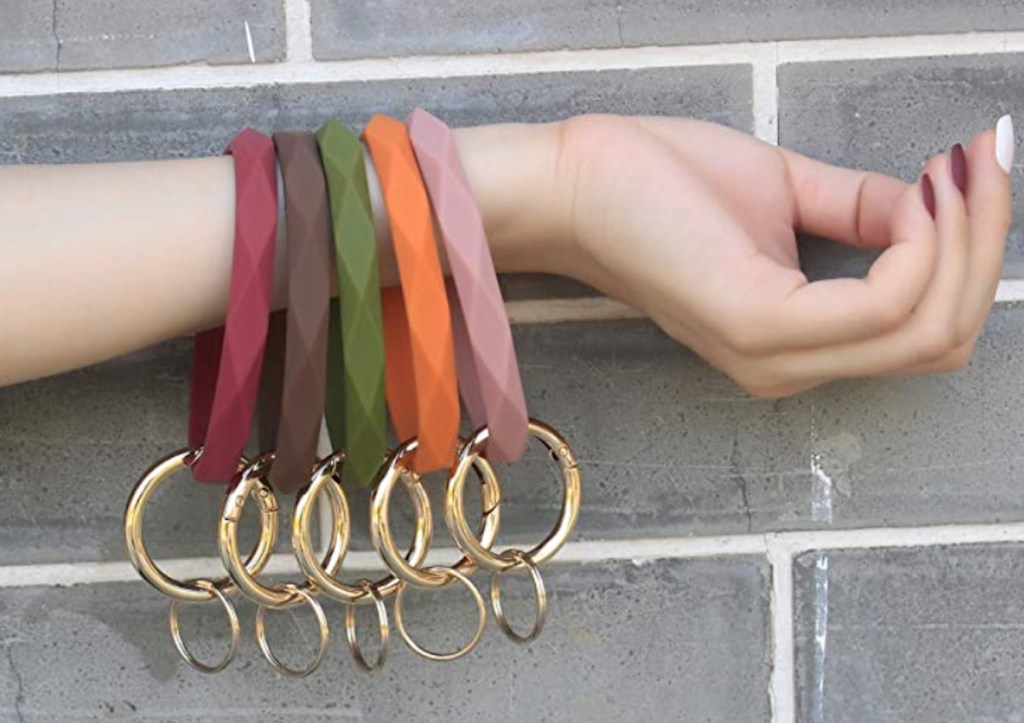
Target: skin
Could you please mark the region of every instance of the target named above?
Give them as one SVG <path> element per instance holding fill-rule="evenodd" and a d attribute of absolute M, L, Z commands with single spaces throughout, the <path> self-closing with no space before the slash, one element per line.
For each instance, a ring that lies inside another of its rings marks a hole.
<path fill-rule="evenodd" d="M 1011 214 L 1011 182 L 995 160 L 995 131 L 981 132 L 967 147 L 968 191 L 966 199 L 954 184 L 947 154 L 930 159 L 925 168 L 935 187 L 938 218 L 932 219 L 924 205 L 919 181 L 911 184 L 886 176 L 833 167 L 720 126 L 693 120 L 596 116 L 570 120 L 563 129 L 560 170 L 569 193 L 559 199 L 567 230 L 561 237 L 571 248 L 551 270 L 580 279 L 646 313 L 672 336 L 724 371 L 752 395 L 771 398 L 793 394 L 837 378 L 954 371 L 966 367 L 995 296 Z M 803 231 L 859 247 L 884 250 L 865 278 L 809 282 L 799 268 L 795 235 Z"/>
<path fill-rule="evenodd" d="M 954 184 L 947 154 L 929 160 L 925 168 L 934 185 L 938 212 L 934 220 L 924 206 L 920 184 L 829 166 L 720 126 L 688 119 L 585 116 L 554 124 L 488 126 L 458 130 L 456 138 L 499 270 L 556 273 L 576 278 L 644 312 L 670 334 L 760 398 L 790 395 L 838 378 L 955 371 L 966 366 L 995 296 L 1011 214 L 1011 183 L 995 160 L 993 131 L 981 133 L 967 147 L 968 192 L 965 198 Z M 75 166 L 0 166 L 0 209 L 4 237 L 0 249 L 0 337 L 7 341 L 0 356 L 0 384 L 9 384 L 76 368 L 218 324 L 226 311 L 234 216 L 234 179 L 230 158 Z M 799 269 L 795 235 L 801 231 L 883 251 L 865 278 L 809 282 Z M 385 285 L 397 282 L 393 254 L 383 245 L 380 272 Z M 277 302 L 283 276 L 279 252 Z"/>

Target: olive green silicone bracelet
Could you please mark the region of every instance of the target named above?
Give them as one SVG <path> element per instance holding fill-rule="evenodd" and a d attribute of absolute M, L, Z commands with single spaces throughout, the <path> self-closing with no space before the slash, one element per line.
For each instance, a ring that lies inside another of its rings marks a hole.
<path fill-rule="evenodd" d="M 372 483 L 384 457 L 387 440 L 386 433 L 383 337 L 376 237 L 361 144 L 356 136 L 338 120 L 329 120 L 316 132 L 328 186 L 338 278 L 339 303 L 333 307 L 330 326 L 326 413 L 328 430 L 335 449 L 345 449 L 345 479 L 362 486 Z"/>

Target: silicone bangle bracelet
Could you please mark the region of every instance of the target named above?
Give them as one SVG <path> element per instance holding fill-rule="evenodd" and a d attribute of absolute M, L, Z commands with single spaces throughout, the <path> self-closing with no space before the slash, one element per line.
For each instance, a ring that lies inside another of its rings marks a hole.
<path fill-rule="evenodd" d="M 234 157 L 236 188 L 235 236 L 228 308 L 224 327 L 200 333 L 195 339 L 188 441 L 193 448 L 202 447 L 202 453 L 192 468 L 194 478 L 200 482 L 226 483 L 235 475 L 240 455 L 250 434 L 265 345 L 272 281 L 277 223 L 277 188 L 273 142 L 253 129 L 245 129 L 234 138 L 224 153 Z"/>
<path fill-rule="evenodd" d="M 410 137 L 446 248 L 453 282 L 449 289 L 459 385 L 462 397 L 474 428 L 486 425 L 489 430 L 487 453 L 490 460 L 511 462 L 520 458 L 526 447 L 528 435 L 528 415 L 510 326 L 500 291 L 481 216 L 471 191 L 449 127 L 427 111 L 418 108 L 406 119 Z"/>
<path fill-rule="evenodd" d="M 283 493 L 290 493 L 307 483 L 315 463 L 320 425 L 324 409 L 328 319 L 331 289 L 330 222 L 325 180 L 315 137 L 308 132 L 278 132 L 273 135 L 283 178 L 286 214 L 288 272 L 287 277 L 287 314 L 285 360 L 279 425 L 274 462 L 270 470 L 270 483 Z"/>
<path fill-rule="evenodd" d="M 263 365 L 257 403 L 258 445 L 260 455 L 272 452 L 276 447 L 281 411 L 281 400 L 284 380 L 287 310 L 278 310 L 270 315 Z"/>
<path fill-rule="evenodd" d="M 420 473 L 451 465 L 458 437 L 459 409 L 452 332 L 444 281 L 432 226 L 431 210 L 404 123 L 378 114 L 370 121 L 363 133 L 379 177 L 390 223 L 401 286 L 383 290 L 382 299 L 386 360 L 386 395 L 396 434 L 401 442 L 418 437 L 418 446 L 411 466 Z"/>
<path fill-rule="evenodd" d="M 373 480 L 385 454 L 387 445 L 384 378 L 385 360 L 378 264 L 378 253 L 362 147 L 357 137 L 340 122 L 331 119 L 316 132 L 329 191 L 338 282 L 339 303 L 332 307 L 329 367 L 332 371 L 327 380 L 327 424 L 334 448 L 346 450 L 345 479 L 359 485 L 369 485 Z"/>

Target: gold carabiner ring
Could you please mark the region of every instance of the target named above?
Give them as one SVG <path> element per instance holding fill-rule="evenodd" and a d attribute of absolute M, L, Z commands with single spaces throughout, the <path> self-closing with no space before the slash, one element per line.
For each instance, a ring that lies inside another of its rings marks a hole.
<path fill-rule="evenodd" d="M 370 529 L 373 545 L 387 566 L 400 580 L 416 587 L 438 589 L 451 583 L 452 577 L 445 574 L 433 574 L 406 560 L 394 543 L 390 525 L 389 505 L 392 492 L 397 482 L 407 474 L 413 476 L 413 483 L 418 486 L 422 485 L 421 477 L 408 467 L 409 459 L 419 445 L 415 438 L 402 444 L 388 457 L 378 483 L 372 492 L 370 504 Z M 489 549 L 497 536 L 499 526 L 501 494 L 496 474 L 487 460 L 479 455 L 471 461 L 481 482 L 483 512 L 478 534 L 474 539 L 481 548 Z M 449 569 L 468 574 L 475 568 L 472 559 L 464 555 Z M 429 502 L 425 506 L 425 522 L 417 516 L 417 526 L 424 523 L 428 528 L 433 527 Z"/>
<path fill-rule="evenodd" d="M 302 587 L 290 583 L 286 583 L 281 586 L 292 602 L 281 606 L 271 607 L 259 605 L 257 609 L 255 624 L 258 643 L 263 655 L 276 671 L 288 677 L 301 678 L 310 675 L 321 665 L 327 653 L 329 641 L 329 627 L 322 607 L 312 594 Z M 268 609 L 282 610 L 300 602 L 305 602 L 313 612 L 319 628 L 319 645 L 316 655 L 310 664 L 303 668 L 296 669 L 285 666 L 273 653 L 266 636 L 265 615 Z"/>
<path fill-rule="evenodd" d="M 269 587 L 261 583 L 243 565 L 238 549 L 237 530 L 245 502 L 254 487 L 264 484 L 262 480 L 268 472 L 274 457 L 272 453 L 262 455 L 243 470 L 236 484 L 230 489 L 223 502 L 218 535 L 220 557 L 231 578 L 245 596 L 259 605 L 275 608 L 291 605 L 296 602 L 295 595 L 291 590 L 299 586 L 279 584 Z M 329 546 L 324 556 L 323 567 L 333 575 L 340 569 L 348 546 L 351 524 L 347 501 L 339 485 L 331 485 L 326 488 L 334 517 L 334 524 Z M 307 587 L 311 584 L 307 581 L 302 584 Z"/>
<path fill-rule="evenodd" d="M 237 650 L 240 634 L 240 625 L 236 610 L 225 594 L 212 582 L 200 579 L 189 581 L 193 586 L 208 591 L 212 599 L 218 600 L 227 612 L 230 626 L 231 636 L 230 648 L 222 660 L 214 665 L 208 665 L 199 661 L 188 649 L 181 634 L 178 616 L 179 603 L 182 602 L 177 598 L 172 598 L 169 611 L 169 625 L 174 645 L 181 657 L 192 667 L 201 673 L 214 674 L 222 671 L 230 664 Z"/>
<path fill-rule="evenodd" d="M 502 572 L 519 564 L 513 560 L 491 551 L 481 544 L 472 533 L 465 517 L 463 491 L 469 468 L 483 454 L 489 435 L 488 429 L 483 427 L 472 435 L 461 447 L 446 486 L 445 509 L 447 526 L 458 547 L 479 566 L 491 572 Z M 561 511 L 556 525 L 543 540 L 526 553 L 538 567 L 551 559 L 565 543 L 575 525 L 579 515 L 581 487 L 578 463 L 567 442 L 551 427 L 532 418 L 529 423 L 530 434 L 541 442 L 558 465 L 562 476 L 563 498 Z"/>
<path fill-rule="evenodd" d="M 328 572 L 318 559 L 309 532 L 314 500 L 324 487 L 341 487 L 338 478 L 344 454 L 340 452 L 318 466 L 314 471 L 309 485 L 299 493 L 292 519 L 292 544 L 296 557 L 305 576 L 326 596 L 346 603 L 365 604 L 376 603 L 362 586 L 345 583 L 335 577 L 336 570 Z M 406 488 L 409 492 L 416 512 L 416 527 L 412 543 L 406 557 L 412 565 L 420 565 L 426 557 L 430 545 L 431 537 L 429 502 L 426 492 L 411 476 L 403 476 Z M 372 584 L 384 600 L 395 594 L 402 582 L 391 573 Z"/>
<path fill-rule="evenodd" d="M 546 588 L 538 567 L 526 552 L 516 549 L 508 549 L 500 556 L 515 561 L 515 566 L 503 572 L 492 572 L 490 579 L 490 600 L 497 624 L 502 631 L 509 639 L 518 644 L 526 644 L 536 639 L 541 633 L 545 624 L 548 610 Z M 508 622 L 504 613 L 501 602 L 500 576 L 511 572 L 520 565 L 526 567 L 532 579 L 537 609 L 534 625 L 528 634 L 522 635 L 515 631 Z"/>
<path fill-rule="evenodd" d="M 477 626 L 469 642 L 461 648 L 449 653 L 439 653 L 425 649 L 412 639 L 405 627 L 403 615 L 403 594 L 410 588 L 402 585 L 396 595 L 394 603 L 394 612 L 396 628 L 406 643 L 416 654 L 428 659 L 438 661 L 452 661 L 462 657 L 470 652 L 477 646 L 485 629 L 487 617 L 486 608 L 482 595 L 473 583 L 462 573 L 452 568 L 434 566 L 426 568 L 425 572 L 446 576 L 450 576 L 461 583 L 469 590 L 477 606 L 478 614 Z M 449 584 L 452 580 L 446 580 L 445 585 Z"/>
<path fill-rule="evenodd" d="M 371 664 L 366 660 L 358 640 L 356 625 L 356 602 L 347 603 L 345 624 L 347 641 L 352 655 L 358 665 L 368 672 L 373 672 L 383 666 L 388 653 L 390 634 L 390 626 L 387 610 L 382 596 L 375 584 L 366 579 L 361 579 L 355 584 L 363 589 L 367 597 L 373 601 L 377 613 L 380 644 L 380 648 L 375 661 Z"/>
<path fill-rule="evenodd" d="M 192 466 L 202 453 L 201 447 L 198 451 L 187 449 L 177 451 L 161 459 L 143 474 L 133 489 L 126 505 L 123 528 L 127 549 L 132 563 L 141 576 L 155 588 L 169 597 L 185 602 L 205 602 L 215 599 L 214 593 L 196 583 L 178 580 L 168 575 L 155 564 L 146 547 L 143 535 L 143 526 L 145 507 L 154 492 L 175 473 Z M 278 506 L 272 491 L 261 483 L 251 490 L 260 508 L 261 527 L 258 543 L 245 562 L 239 561 L 240 567 L 253 576 L 263 570 L 270 558 L 276 543 L 278 528 Z M 219 590 L 226 593 L 233 590 L 234 586 L 228 577 L 211 582 Z M 243 457 L 239 465 L 240 471 L 249 464 Z"/>

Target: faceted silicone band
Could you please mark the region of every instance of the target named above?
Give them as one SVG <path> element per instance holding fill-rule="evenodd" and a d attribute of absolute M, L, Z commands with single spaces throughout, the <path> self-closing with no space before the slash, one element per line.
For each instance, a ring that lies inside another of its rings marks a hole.
<path fill-rule="evenodd" d="M 194 479 L 203 482 L 224 484 L 231 480 L 237 470 L 238 460 L 250 434 L 265 346 L 271 292 L 277 224 L 277 185 L 274 149 L 271 139 L 251 129 L 245 129 L 234 138 L 225 153 L 234 157 L 236 189 L 235 235 L 227 317 L 223 327 L 203 332 L 195 336 L 189 424 L 189 443 L 194 449 L 202 446 L 203 452 L 192 468 Z"/>
<path fill-rule="evenodd" d="M 387 447 L 384 376 L 385 360 L 377 247 L 362 146 L 357 137 L 339 121 L 329 120 L 316 132 L 329 191 L 339 295 L 338 304 L 332 307 L 327 388 L 327 425 L 334 449 L 344 449 L 346 454 L 344 476 L 346 481 L 365 486 L 373 482 Z"/>
<path fill-rule="evenodd" d="M 287 310 L 279 310 L 271 313 L 269 323 L 257 403 L 258 451 L 260 455 L 273 452 L 276 446 L 280 420 L 286 349 Z"/>
<path fill-rule="evenodd" d="M 330 219 L 326 185 L 315 136 L 307 132 L 281 132 L 274 135 L 284 186 L 287 239 L 287 313 L 285 358 L 280 417 L 274 462 L 270 470 L 270 484 L 283 493 L 290 493 L 307 483 L 316 461 L 320 425 L 323 416 L 326 378 L 328 319 L 331 289 Z"/>
<path fill-rule="evenodd" d="M 500 291 L 481 216 L 474 199 L 450 129 L 447 125 L 423 109 L 417 108 L 407 119 L 410 138 L 445 244 L 453 282 L 449 287 L 459 386 L 474 429 L 485 425 L 490 429 L 486 455 L 493 461 L 515 462 L 524 453 L 528 437 L 528 415 L 510 325 Z"/>
<path fill-rule="evenodd" d="M 459 422 L 459 407 L 450 312 L 434 234 L 431 210 L 405 125 L 399 121 L 378 114 L 368 124 L 363 135 L 375 165 L 388 213 L 401 284 L 400 288 L 384 289 L 382 299 L 386 360 L 386 394 L 396 434 L 401 442 L 418 437 L 418 446 L 412 467 L 421 473 L 448 466 L 453 462 Z"/>

